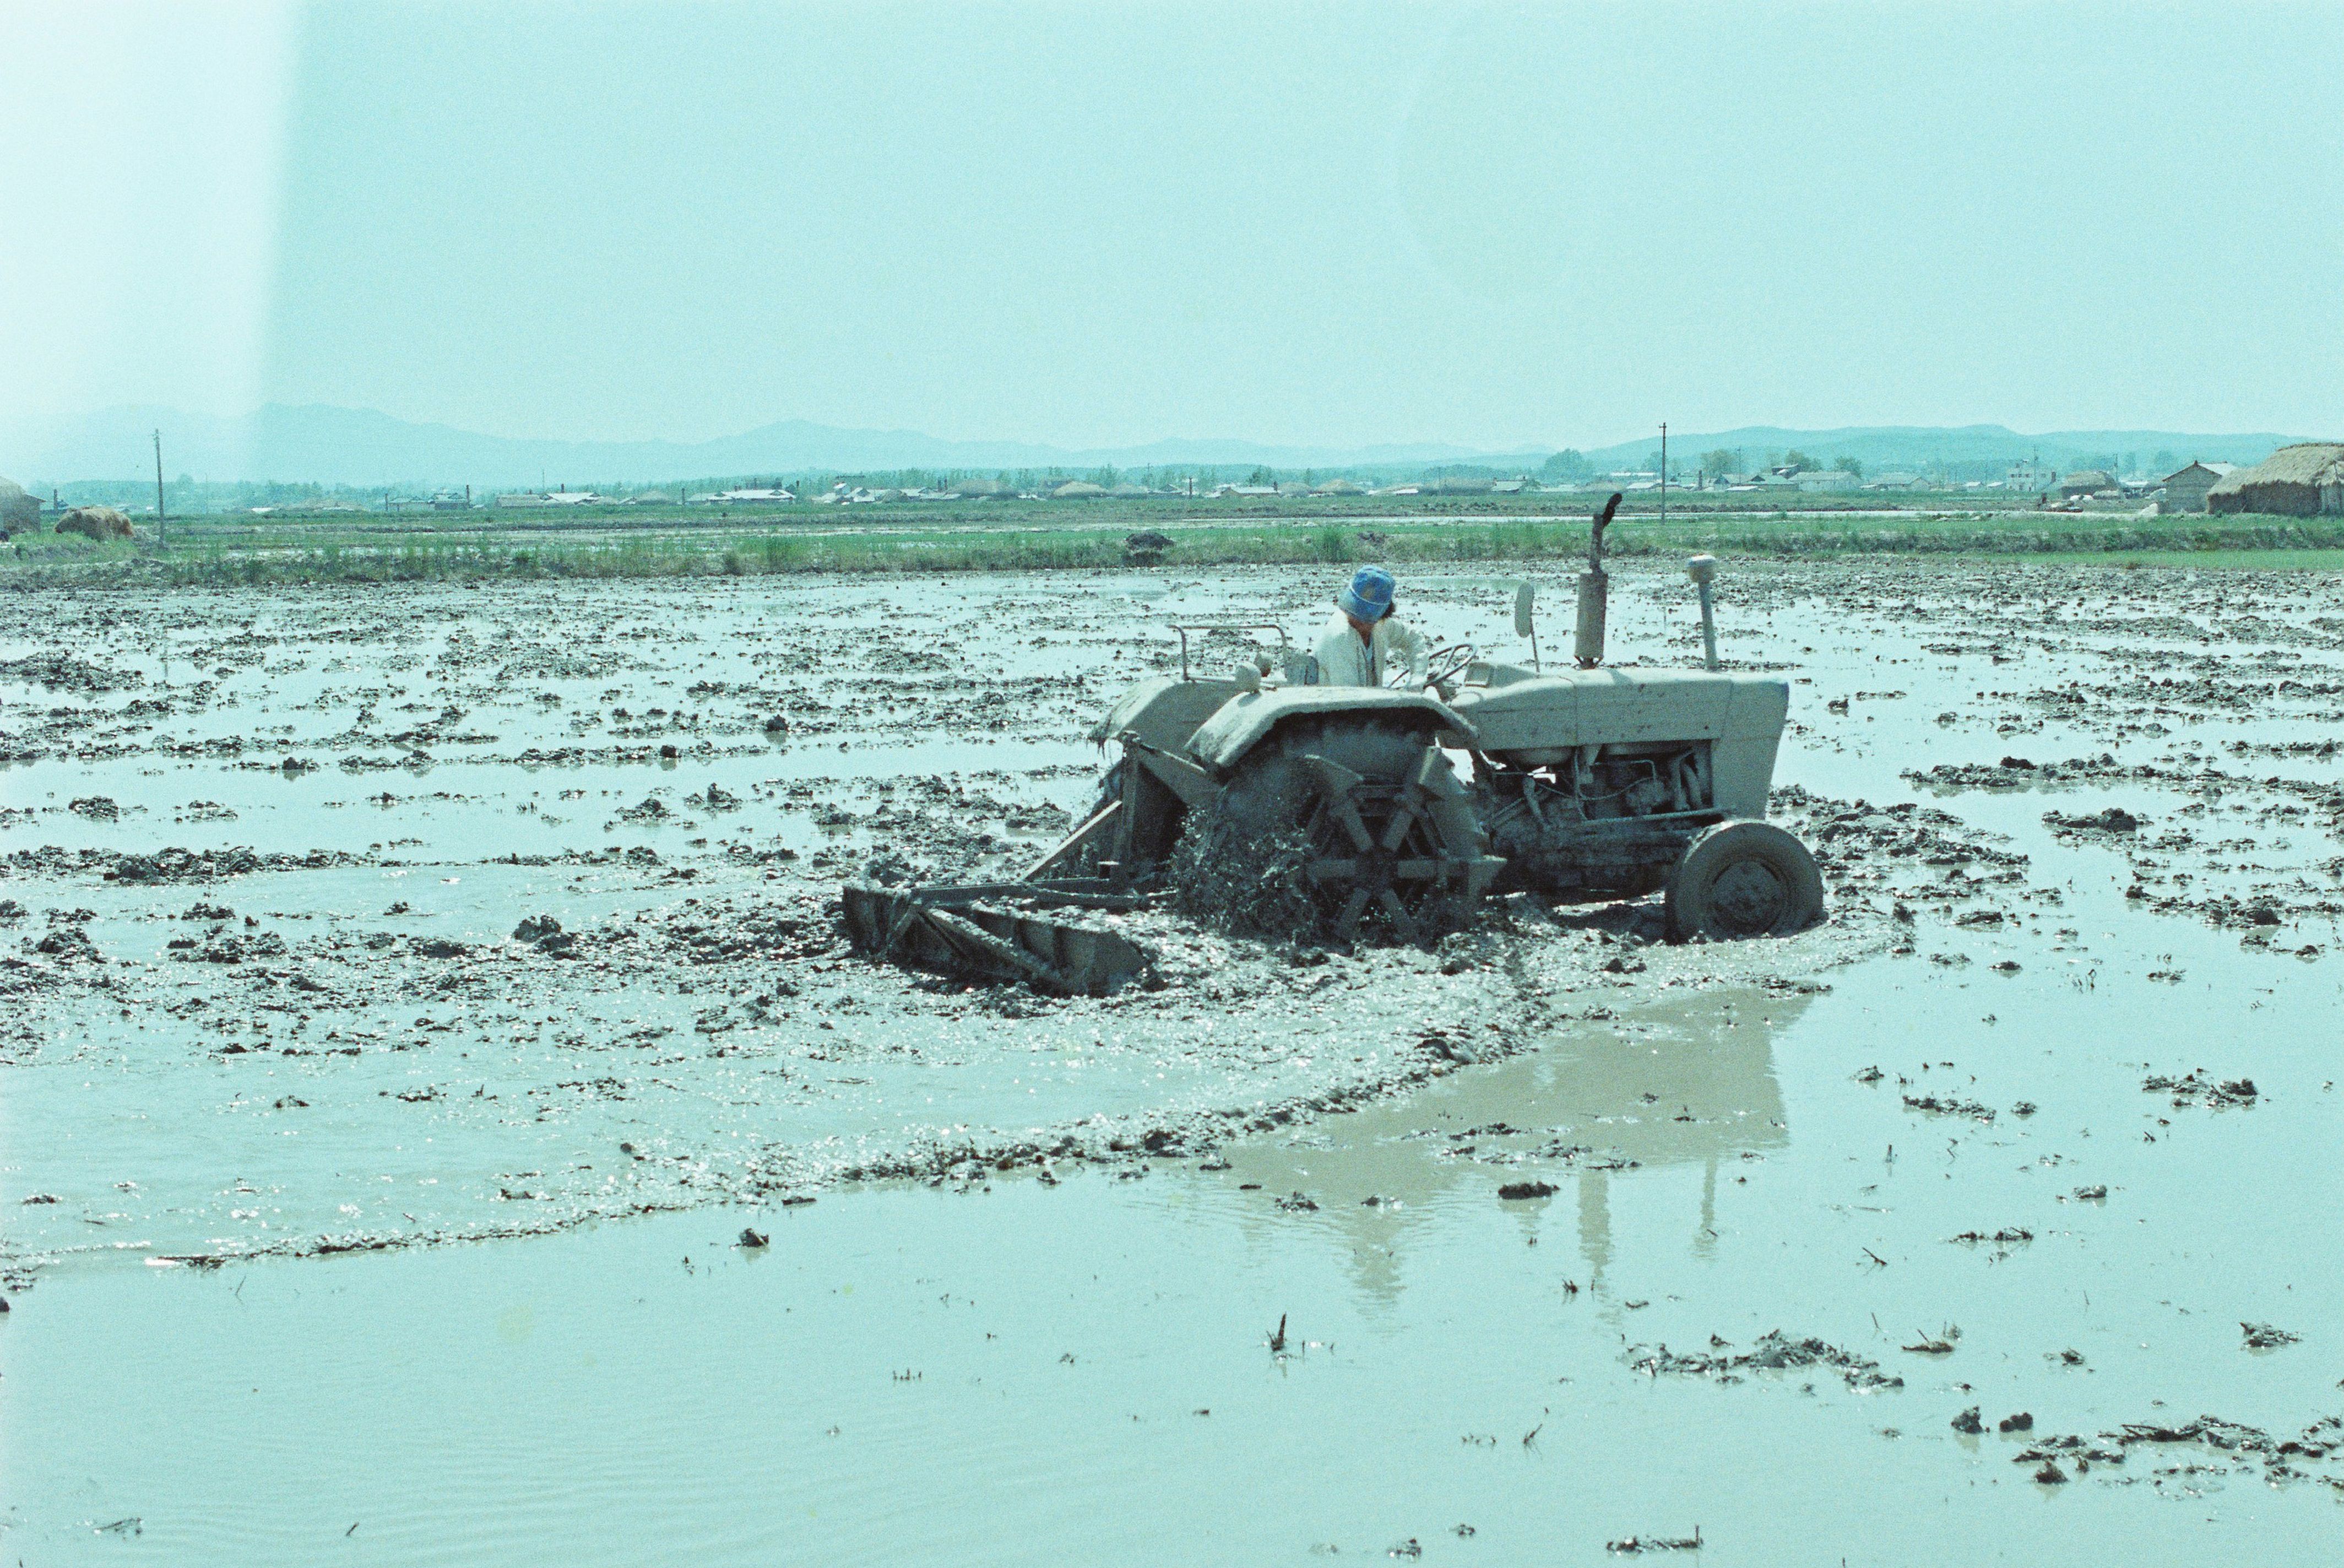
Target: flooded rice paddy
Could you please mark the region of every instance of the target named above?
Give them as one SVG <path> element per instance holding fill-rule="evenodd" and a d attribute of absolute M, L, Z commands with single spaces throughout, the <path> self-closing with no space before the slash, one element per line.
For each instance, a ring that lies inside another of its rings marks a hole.
<path fill-rule="evenodd" d="M 1162 986 L 1075 1002 L 956 985 L 861 961 L 834 925 L 836 883 L 883 858 L 917 875 L 1013 875 L 1087 803 L 1098 759 L 1083 732 L 1124 683 L 1177 663 L 1167 621 L 1275 621 L 1309 635 L 1330 584 L 1278 572 L 14 596 L 0 615 L 0 1544 L 26 1562 L 784 1561 L 1596 1561 L 1695 1538 L 1703 1563 L 2325 1560 L 2344 1528 L 2344 1117 L 2338 1109 L 2344 625 L 2325 575 L 1850 561 L 1733 569 L 1720 599 L 1727 655 L 1795 681 L 1777 809 L 1824 860 L 1832 921 L 1789 941 L 1669 948 L 1651 907 L 1508 905 L 1440 949 L 1297 955 L 1147 915 L 1107 916 L 1157 953 Z M 1646 663 L 1692 663 L 1699 634 L 1681 575 L 1632 563 L 1614 572 L 1613 650 Z M 1409 576 L 1404 613 L 1513 658 L 1509 576 Z"/>

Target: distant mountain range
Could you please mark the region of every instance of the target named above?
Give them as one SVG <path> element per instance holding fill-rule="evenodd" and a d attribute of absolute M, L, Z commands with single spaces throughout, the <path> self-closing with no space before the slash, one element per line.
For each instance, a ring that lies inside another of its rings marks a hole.
<path fill-rule="evenodd" d="M 2214 434 L 2139 430 L 2069 430 L 2025 435 L 1995 424 L 1960 427 L 1855 427 L 1822 430 L 1753 426 L 1707 434 L 1670 432 L 1670 466 L 1697 466 L 1702 454 L 1718 449 L 1738 453 L 1737 465 L 1759 466 L 1765 459 L 1795 450 L 1824 467 L 1842 457 L 1854 458 L 1869 474 L 1887 470 L 2006 463 L 2033 457 L 2063 471 L 2131 457 L 2150 467 L 2167 460 L 2177 467 L 2195 460 L 2258 463 L 2278 447 L 2308 438 L 2266 432 Z M 1599 469 L 1643 467 L 1660 445 L 1656 435 L 1585 452 Z"/>
<path fill-rule="evenodd" d="M 1139 447 L 1074 450 L 1030 442 L 947 440 L 914 431 L 843 429 L 793 419 L 707 442 L 554 440 L 502 437 L 401 420 L 373 410 L 270 404 L 248 415 L 227 418 L 155 407 L 123 407 L 100 411 L 45 432 L 0 433 L 0 470 L 30 485 L 151 475 L 153 431 L 161 430 L 167 473 L 216 481 L 277 481 L 363 486 L 420 486 L 469 483 L 484 488 L 660 482 L 682 479 L 910 468 L 976 470 L 1258 464 L 1276 468 L 1488 461 L 1493 455 L 1475 449 L 1436 443 L 1353 449 L 1273 446 L 1242 440 L 1167 440 Z M 1534 467 L 1547 454 L 1511 454 Z"/>
<path fill-rule="evenodd" d="M 269 404 L 247 416 L 223 417 L 157 407 L 113 408 L 40 431 L 0 432 L 0 471 L 31 486 L 151 476 L 152 431 L 162 431 L 166 473 L 211 481 L 275 481 L 401 489 L 467 484 L 481 489 L 642 484 L 722 477 L 906 469 L 982 470 L 1200 465 L 1408 470 L 1445 463 L 1535 470 L 1551 450 L 1502 452 L 1438 443 L 1351 448 L 1276 446 L 1235 440 L 1168 440 L 1137 447 L 1074 450 L 1028 442 L 947 440 L 914 431 L 841 429 L 793 419 L 707 442 L 551 440 L 498 436 L 398 419 L 375 410 Z M 1766 427 L 1670 436 L 1672 466 L 1692 467 L 1709 450 L 1733 450 L 1751 467 L 1794 448 L 1823 465 L 1850 456 L 1874 472 L 1884 468 L 2006 462 L 2033 455 L 2061 470 L 2135 453 L 2139 463 L 2197 459 L 2251 463 L 2294 438 L 2269 433 L 2211 435 L 2147 430 L 2089 430 L 2024 435 L 1996 425 L 1956 427 L 1865 427 L 1814 431 Z M 1658 436 L 1585 450 L 1598 469 L 1645 467 Z"/>

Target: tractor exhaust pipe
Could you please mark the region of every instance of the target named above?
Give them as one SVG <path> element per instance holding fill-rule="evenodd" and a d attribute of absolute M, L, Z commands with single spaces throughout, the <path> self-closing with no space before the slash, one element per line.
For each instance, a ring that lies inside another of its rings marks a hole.
<path fill-rule="evenodd" d="M 1608 577 L 1602 566 L 1602 535 L 1616 513 L 1622 498 L 1619 492 L 1612 493 L 1601 511 L 1592 515 L 1589 571 L 1579 578 L 1574 657 L 1581 668 L 1594 668 L 1603 663 L 1608 602 Z"/>
<path fill-rule="evenodd" d="M 1712 592 L 1712 587 L 1718 563 L 1713 556 L 1702 554 L 1691 558 L 1685 570 L 1696 585 L 1700 602 L 1706 667 L 1712 671 L 1718 670 L 1719 664 Z"/>
<path fill-rule="evenodd" d="M 1576 663 L 1582 668 L 1599 667 L 1604 657 L 1607 606 L 1607 574 L 1598 568 L 1582 574 L 1578 581 L 1577 619 L 1574 649 Z"/>

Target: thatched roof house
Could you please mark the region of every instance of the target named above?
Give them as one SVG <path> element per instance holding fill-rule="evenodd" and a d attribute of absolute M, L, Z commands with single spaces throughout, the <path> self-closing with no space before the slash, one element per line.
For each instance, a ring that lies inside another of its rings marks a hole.
<path fill-rule="evenodd" d="M 1106 485 L 1094 484 L 1086 479 L 1069 480 L 1049 493 L 1051 501 L 1095 501 L 1106 493 Z"/>
<path fill-rule="evenodd" d="M 2207 510 L 2216 513 L 2258 513 L 2296 516 L 2344 514 L 2344 442 L 2307 442 L 2282 447 L 2261 464 L 2225 476 L 2207 491 Z"/>
<path fill-rule="evenodd" d="M 2080 470 L 2069 474 L 2060 481 L 2056 488 L 2063 498 L 2075 499 L 2120 489 L 2116 479 L 2106 471 L 2095 469 Z"/>
<path fill-rule="evenodd" d="M 39 521 L 40 502 L 13 481 L 0 475 L 0 538 L 14 532 L 35 529 Z"/>

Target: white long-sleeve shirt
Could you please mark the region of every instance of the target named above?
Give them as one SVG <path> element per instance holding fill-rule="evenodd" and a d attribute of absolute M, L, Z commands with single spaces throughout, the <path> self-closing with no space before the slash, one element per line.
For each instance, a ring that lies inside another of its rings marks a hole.
<path fill-rule="evenodd" d="M 1412 684 L 1420 685 L 1429 667 L 1430 648 L 1422 636 L 1390 614 L 1376 623 L 1369 640 L 1363 640 L 1352 628 L 1347 617 L 1339 609 L 1330 615 L 1314 651 L 1319 668 L 1318 683 L 1329 685 L 1381 686 L 1388 673 L 1404 663 L 1410 674 Z"/>

